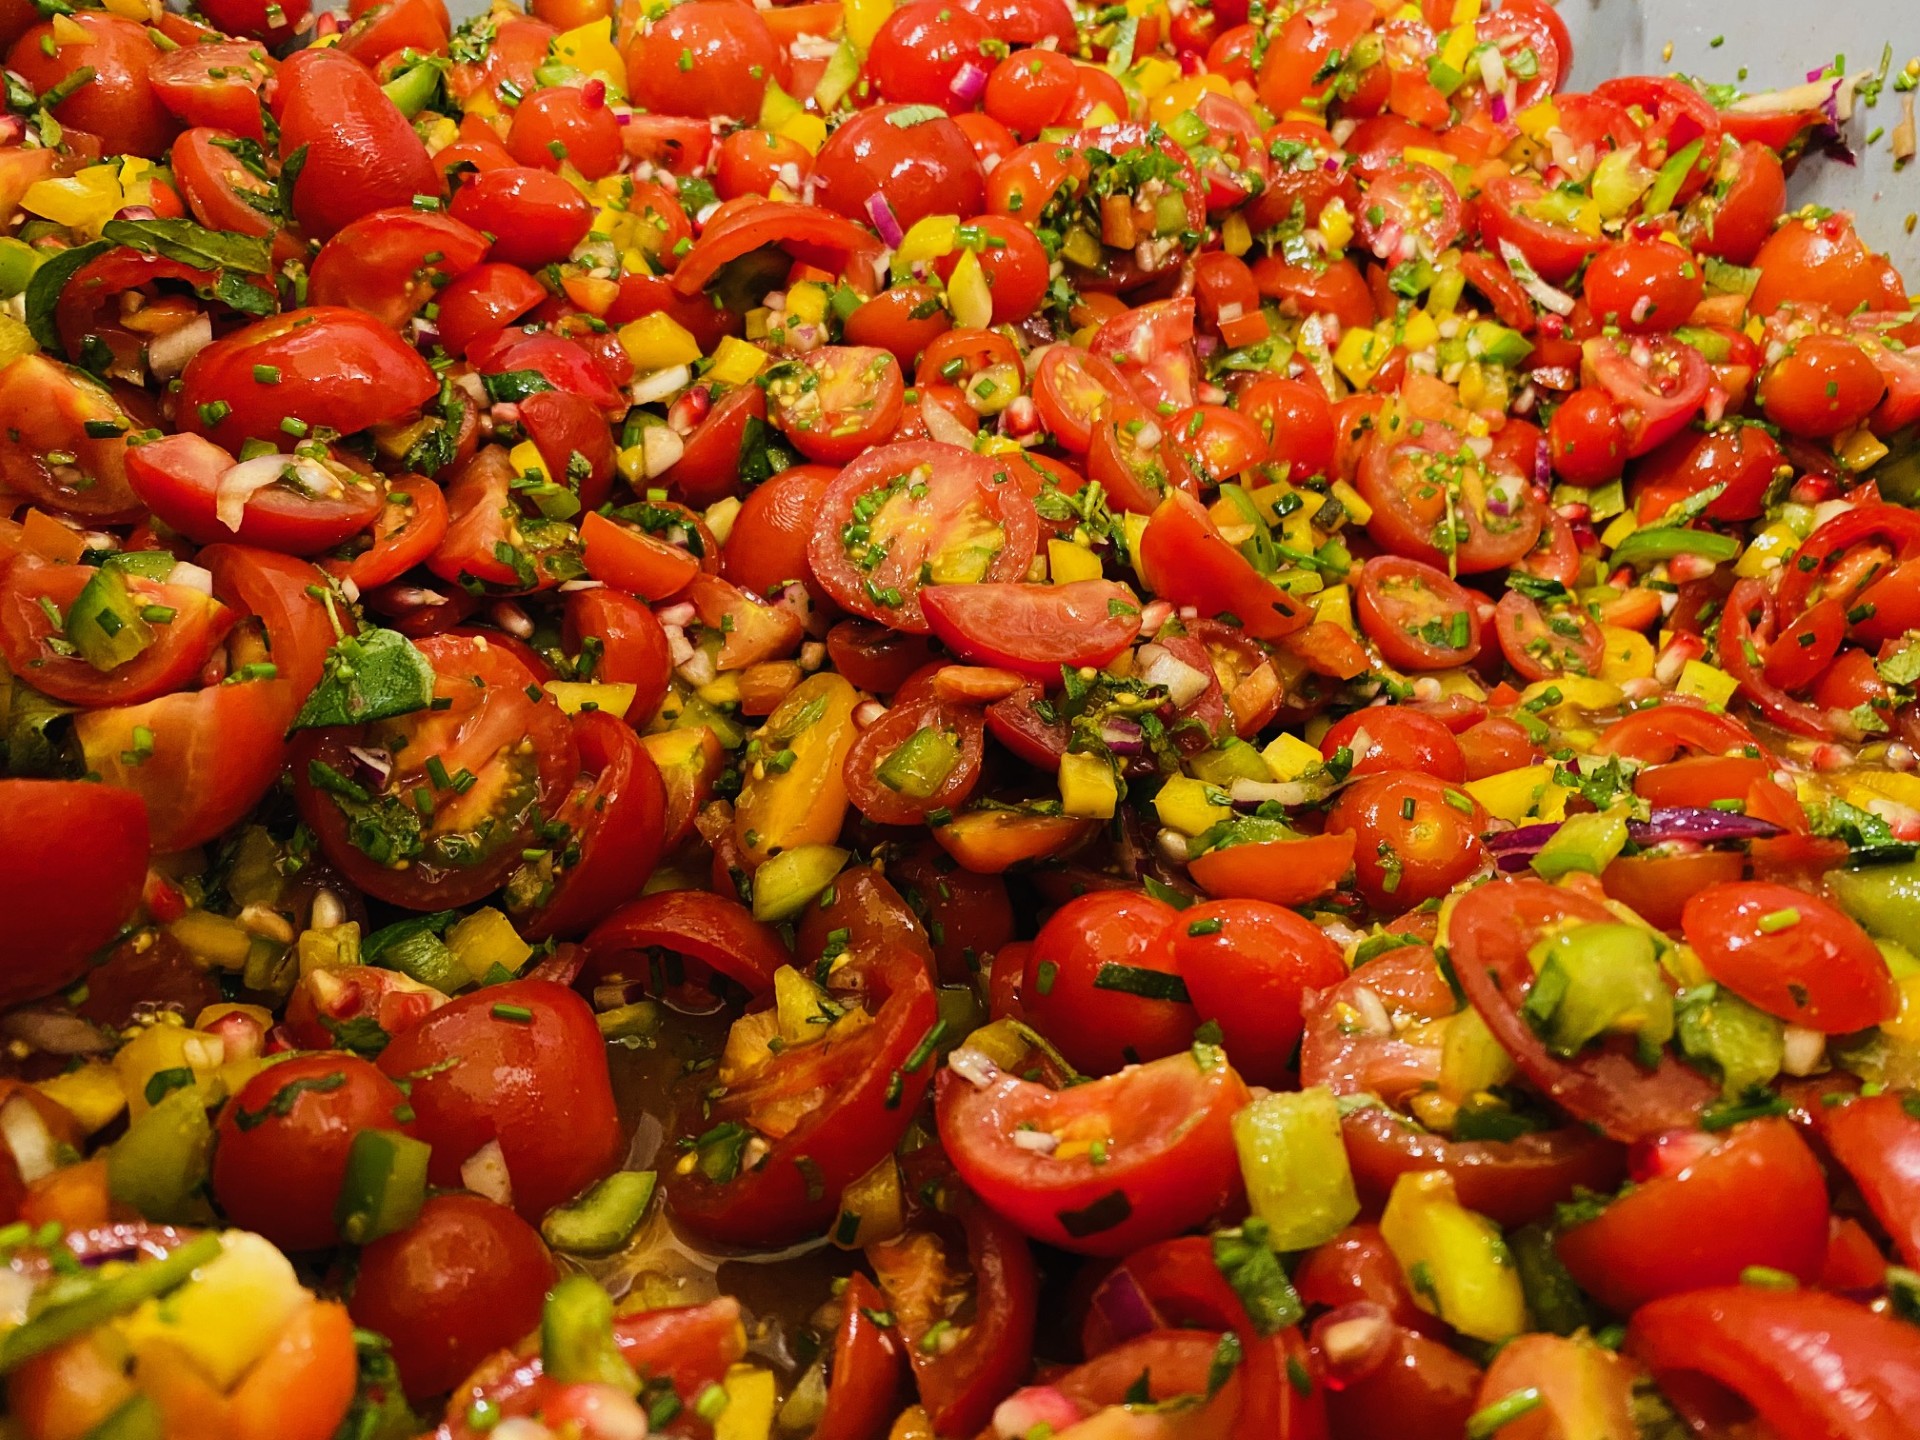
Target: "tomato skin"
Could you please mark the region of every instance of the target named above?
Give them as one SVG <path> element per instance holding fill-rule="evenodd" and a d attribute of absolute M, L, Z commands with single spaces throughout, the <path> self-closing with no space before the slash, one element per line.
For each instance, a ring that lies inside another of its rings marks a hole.
<path fill-rule="evenodd" d="M 237 1092 L 220 1113 L 212 1177 L 214 1193 L 230 1222 L 262 1234 L 289 1251 L 319 1249 L 339 1243 L 334 1214 L 354 1136 L 366 1129 L 408 1131 L 398 1117 L 406 1112 L 407 1097 L 387 1076 L 357 1056 L 330 1054 L 293 1058 L 260 1072 Z M 288 1086 L 300 1085 L 284 1110 L 273 1103 Z"/>
<path fill-rule="evenodd" d="M 1168 933 L 1177 913 L 1165 903 L 1137 891 L 1095 891 L 1067 902 L 1042 926 L 1029 953 L 1021 994 L 1028 1015 L 1075 1067 L 1088 1074 L 1109 1074 L 1129 1064 L 1175 1054 L 1189 1047 L 1199 1018 L 1185 1001 L 1151 999 L 1097 985 L 1101 967 L 1110 964 L 1177 975 Z"/>
<path fill-rule="evenodd" d="M 1899 1321 L 1843 1299 L 1813 1291 L 1782 1292 L 1739 1285 L 1666 1297 L 1643 1308 L 1629 1325 L 1627 1347 L 1686 1416 L 1729 1413 L 1729 1390 L 1776 1433 L 1814 1440 L 1898 1440 L 1909 1433 L 1915 1405 L 1920 1405 L 1920 1354 Z"/>
<path fill-rule="evenodd" d="M 512 1182 L 514 1208 L 531 1221 L 615 1167 L 624 1145 L 607 1070 L 605 1048 L 589 1006 L 571 991 L 548 980 L 520 979 L 457 998 L 393 1039 L 380 1056 L 379 1067 L 392 1078 L 413 1077 L 409 1098 L 416 1112 L 415 1133 L 434 1147 L 428 1178 L 436 1185 L 458 1185 L 461 1165 L 488 1141 L 498 1141 Z M 521 1021 L 494 1013 L 502 1007 L 531 1010 L 532 1019 Z M 457 1061 L 451 1068 L 421 1075 L 446 1060 Z M 566 1114 L 566 1126 L 553 1125 L 552 1116 Z"/>
<path fill-rule="evenodd" d="M 1685 430 L 1641 458 L 1628 489 L 1643 525 L 1658 519 L 1673 505 L 1716 483 L 1727 487 L 1702 512 L 1709 519 L 1730 521 L 1751 520 L 1763 512 L 1765 495 L 1784 459 L 1778 443 L 1763 429 L 1749 424 L 1710 428 L 1704 435 Z"/>
<path fill-rule="evenodd" d="M 1361 626 L 1389 663 L 1403 669 L 1434 670 L 1472 663 L 1481 649 L 1480 627 L 1470 624 L 1464 628 L 1464 643 L 1452 643 L 1461 630 L 1451 619 L 1456 614 L 1472 617 L 1474 602 L 1469 592 L 1445 572 L 1422 561 L 1396 556 L 1376 556 L 1364 564 L 1356 594 L 1356 614 Z"/>
<path fill-rule="evenodd" d="M 331 495 L 301 494 L 277 483 L 249 495 L 237 529 L 230 528 L 218 514 L 220 480 L 237 462 L 229 452 L 198 435 L 183 432 L 129 450 L 126 463 L 129 483 L 158 518 L 190 539 L 205 545 L 231 541 L 296 555 L 313 555 L 332 548 L 366 528 L 384 506 L 385 495 L 374 481 L 329 470 L 339 493 Z"/>
<path fill-rule="evenodd" d="M 935 635 L 963 659 L 1011 670 L 1043 683 L 1058 682 L 1061 667 L 1104 666 L 1126 649 L 1140 633 L 1139 609 L 1130 591 L 1113 581 L 1089 580 L 1062 585 L 990 584 L 934 587 L 921 596 L 922 609 Z"/>
<path fill-rule="evenodd" d="M 1856 232 L 1849 216 L 1839 214 L 1816 218 L 1794 219 L 1779 227 L 1758 250 L 1751 263 L 1762 275 L 1750 298 L 1750 313 L 1766 317 L 1788 302 L 1819 304 L 1842 316 L 1858 310 L 1902 309 L 1904 305 L 1903 291 L 1884 260 L 1872 254 Z"/>
<path fill-rule="evenodd" d="M 13 672 L 53 698 L 81 705 L 136 704 L 184 687 L 194 679 L 237 618 L 223 606 L 192 588 L 132 579 L 127 585 L 133 604 L 171 610 L 171 618 L 152 626 L 153 643 L 140 654 L 104 674 L 78 656 L 60 653 L 63 632 L 53 625 L 43 606 L 51 604 L 64 615 L 83 592 L 95 572 L 88 566 L 53 566 L 27 555 L 0 567 L 0 651 Z"/>
<path fill-rule="evenodd" d="M 482 262 L 490 243 L 478 230 L 444 213 L 419 211 L 410 206 L 404 209 L 375 211 L 349 224 L 325 243 L 311 265 L 307 298 L 315 306 L 345 306 L 366 311 L 397 330 L 422 306 L 444 293 L 444 287 Z"/>
<path fill-rule="evenodd" d="M 876 825 L 921 825 L 932 811 L 959 809 L 970 796 L 980 775 L 984 729 L 979 710 L 930 698 L 911 702 L 897 701 L 887 715 L 859 735 L 848 752 L 843 766 L 848 800 Z M 957 749 L 952 769 L 925 798 L 893 790 L 875 772 L 900 747 L 925 728 L 950 738 Z"/>
<path fill-rule="evenodd" d="M 1258 900 L 1284 906 L 1304 905 L 1333 890 L 1352 869 L 1356 841 L 1352 834 L 1328 833 L 1295 839 L 1226 846 L 1189 859 L 1188 875 L 1207 895 Z"/>
<path fill-rule="evenodd" d="M 1353 765 L 1350 774 L 1367 774 L 1390 770 L 1419 770 L 1449 782 L 1465 780 L 1465 760 L 1458 742 L 1444 724 L 1431 716 L 1396 705 L 1355 711 L 1331 727 L 1321 741 L 1322 755 L 1330 759 L 1341 747 L 1353 748 Z M 1363 730 L 1369 743 L 1361 750 L 1351 744 Z"/>
<path fill-rule="evenodd" d="M 1853 342 L 1838 336 L 1813 334 L 1792 343 L 1786 354 L 1762 373 L 1756 397 L 1770 419 L 1794 436 L 1828 438 L 1855 427 L 1874 410 L 1886 393 L 1886 384 L 1871 359 Z"/>
<path fill-rule="evenodd" d="M 1631 332 L 1670 331 L 1685 323 L 1704 294 L 1704 281 L 1699 264 L 1685 248 L 1664 240 L 1630 240 L 1615 243 L 1599 254 L 1587 271 L 1583 290 L 1596 318 L 1603 324 L 1614 324 Z"/>
<path fill-rule="evenodd" d="M 990 1205 L 1025 1233 L 1076 1253 L 1112 1256 L 1201 1224 L 1240 1194 L 1242 1184 L 1231 1135 L 1230 1116 L 1251 1098 L 1239 1076 L 1223 1062 L 1204 1070 L 1192 1054 L 1175 1054 L 1061 1091 L 997 1072 L 987 1087 L 978 1087 L 948 1069 L 936 1084 L 936 1114 L 942 1141 L 962 1178 Z M 1012 1143 L 1010 1136 L 1023 1124 L 1077 1134 L 1087 1127 L 1105 1130 L 1113 1149 L 1105 1163 L 1035 1154 Z M 1112 1214 L 1076 1215 L 1104 1202 Z M 1118 1193 L 1125 1205 L 1107 1199 Z"/>
<path fill-rule="evenodd" d="M 786 67 L 778 44 L 757 12 L 744 15 L 723 0 L 690 0 L 690 7 L 677 7 L 649 25 L 629 44 L 625 56 L 632 98 L 646 109 L 666 114 L 751 120 L 759 111 L 767 83 L 784 79 Z M 682 63 L 682 55 L 692 55 L 690 66 Z"/>
<path fill-rule="evenodd" d="M 180 418 L 186 428 L 236 453 L 246 439 L 281 440 L 287 436 L 281 421 L 290 414 L 310 426 L 324 426 L 346 435 L 415 410 L 438 392 L 438 380 L 425 361 L 389 328 L 361 311 L 337 307 L 315 307 L 287 313 L 248 325 L 200 350 L 182 376 Z M 278 382 L 265 383 L 260 376 L 277 372 Z"/>
<path fill-rule="evenodd" d="M 831 465 L 803 464 L 780 472 L 753 489 L 746 497 L 722 552 L 722 574 L 740 588 L 762 595 L 774 593 L 787 582 L 799 580 L 818 603 L 825 596 L 813 574 L 806 555 L 815 520 L 827 490 L 839 472 Z"/>
<path fill-rule="evenodd" d="M 458 188 L 449 207 L 452 217 L 494 237 L 490 254 L 491 260 L 531 271 L 565 258 L 585 236 L 592 222 L 592 209 L 574 187 L 554 172 L 527 166 L 491 170 L 469 178 Z"/>
<path fill-rule="evenodd" d="M 750 912 L 736 900 L 703 891 L 664 891 L 627 903 L 608 917 L 587 936 L 587 974 L 594 979 L 617 975 L 635 981 L 648 975 L 643 952 L 654 947 L 709 967 L 757 997 L 771 993 L 776 970 L 793 962 L 792 952 L 774 929 L 754 920 Z"/>
<path fill-rule="evenodd" d="M 1195 605 L 1208 618 L 1227 611 L 1239 617 L 1249 635 L 1274 641 L 1301 629 L 1310 618 L 1304 607 L 1261 574 L 1223 539 L 1200 502 L 1181 491 L 1170 492 L 1150 518 L 1139 547 L 1143 578 L 1154 593 L 1181 605 Z"/>
<path fill-rule="evenodd" d="M 1617 406 L 1604 390 L 1584 386 L 1572 394 L 1554 414 L 1548 426 L 1553 469 L 1560 478 L 1570 484 L 1593 487 L 1619 477 L 1625 465 L 1625 438 Z"/>
<path fill-rule="evenodd" d="M 469 1194 L 430 1197 L 413 1227 L 373 1242 L 362 1251 L 350 1309 L 356 1322 L 387 1336 L 408 1397 L 418 1401 L 453 1388 L 487 1353 L 514 1341 L 538 1325 L 546 1291 L 555 1278 L 554 1262 L 539 1234 L 510 1210 Z"/>
<path fill-rule="evenodd" d="M 1612 923 L 1613 913 L 1591 899 L 1532 880 L 1495 881 L 1466 893 L 1455 906 L 1448 934 L 1455 973 L 1468 999 L 1525 1076 L 1553 1096 L 1563 1110 L 1613 1139 L 1634 1141 L 1695 1127 L 1700 1113 L 1717 1095 L 1716 1085 L 1667 1054 L 1650 1070 L 1639 1065 L 1630 1046 L 1615 1040 L 1590 1048 L 1571 1061 L 1551 1055 L 1518 1010 L 1533 975 L 1525 953 L 1544 929 L 1559 922 Z"/>
<path fill-rule="evenodd" d="M 81 12 L 67 17 L 87 33 L 84 40 L 66 39 L 50 24 L 36 25 L 19 38 L 7 56 L 6 67 L 22 76 L 41 95 L 84 67 L 92 71 L 92 78 L 55 106 L 51 112 L 62 125 L 111 138 L 116 149 L 151 158 L 164 157 L 178 127 L 155 93 L 147 73 L 162 53 L 142 25 L 121 16 L 99 12 Z"/>
<path fill-rule="evenodd" d="M 282 66 L 273 108 L 286 154 L 305 146 L 309 161 L 293 185 L 293 213 L 307 232 L 325 239 L 372 210 L 411 206 L 414 195 L 443 196 L 446 187 L 419 137 L 365 66 L 330 47 L 302 50 Z"/>
<path fill-rule="evenodd" d="M 11 1006 L 61 988 L 84 974 L 94 951 L 109 941 L 139 903 L 149 853 L 147 807 L 141 796 L 107 786 L 81 782 L 11 779 L 0 781 L 0 840 L 11 860 L 0 876 L 0 907 L 11 919 L 0 931 L 0 1003 Z M 85 851 L 85 866 L 73 865 L 72 856 Z"/>
<path fill-rule="evenodd" d="M 816 462 L 846 465 L 893 431 L 902 410 L 904 383 L 898 362 L 885 350 L 846 346 L 824 346 L 778 368 L 765 388 L 769 417 L 805 457 Z"/>
<path fill-rule="evenodd" d="M 893 11 L 874 37 L 867 62 L 875 87 L 884 101 L 931 104 L 950 112 L 972 108 L 972 101 L 962 101 L 952 87 L 967 66 L 980 73 L 987 69 L 983 45 L 994 36 L 984 21 L 967 9 L 943 5 L 942 0 L 916 0 Z"/>
<path fill-rule="evenodd" d="M 832 977 L 836 985 L 856 988 L 869 1010 L 871 1021 L 852 1034 L 784 1050 L 715 1103 L 694 1097 L 680 1114 L 678 1134 L 693 1139 L 726 1122 L 753 1126 L 766 1107 L 825 1085 L 832 1095 L 771 1140 L 766 1162 L 724 1180 L 711 1179 L 697 1167 L 684 1174 L 676 1170 L 664 1181 L 668 1202 L 681 1225 L 704 1237 L 734 1244 L 776 1247 L 823 1230 L 836 1214 L 841 1191 L 893 1150 L 931 1080 L 932 1056 L 916 1054 L 938 1015 L 927 958 L 908 949 L 857 948 Z"/>
<path fill-rule="evenodd" d="M 1825 1180 L 1811 1151 L 1785 1119 L 1759 1120 L 1729 1133 L 1714 1149 L 1676 1174 L 1650 1177 L 1595 1218 L 1559 1231 L 1559 1255 L 1580 1284 L 1614 1312 L 1627 1314 L 1662 1296 L 1737 1282 L 1744 1268 L 1758 1265 L 1784 1271 L 1809 1284 L 1818 1279 L 1827 1252 L 1828 1218 Z M 1752 1217 L 1753 1224 L 1734 1227 L 1714 1223 L 1714 1217 L 1735 1213 Z"/>
<path fill-rule="evenodd" d="M 233 825 L 255 805 L 278 778 L 287 752 L 282 735 L 297 711 L 293 683 L 275 679 L 172 694 L 142 704 L 89 711 L 76 718 L 75 729 L 89 767 L 108 784 L 133 791 L 147 801 L 154 853 L 166 855 L 206 843 Z M 153 735 L 153 753 L 138 764 L 121 757 L 134 755 L 134 729 L 143 727 Z"/>
<path fill-rule="evenodd" d="M 635 694 L 627 719 L 637 730 L 658 711 L 669 686 L 672 667 L 670 649 L 664 630 L 647 605 L 611 589 L 572 592 L 567 599 L 562 634 L 563 646 L 569 654 L 579 654 L 585 637 L 597 638 L 604 649 L 595 678 L 612 683 L 635 685 Z"/>
<path fill-rule="evenodd" d="M 589 179 L 598 179 L 616 170 L 624 156 L 621 128 L 603 99 L 597 106 L 585 101 L 579 88 L 563 86 L 537 90 L 516 107 L 507 140 L 509 150 L 522 165 L 558 169 L 561 154 Z"/>
<path fill-rule="evenodd" d="M 1911 1264 L 1920 1253 L 1920 1123 L 1906 1111 L 1901 1096 L 1853 1097 L 1838 1105 L 1814 1107 L 1815 1128 L 1831 1154 L 1851 1178 L 1905 1263 Z"/>
<path fill-rule="evenodd" d="M 181 123 L 211 127 L 256 140 L 264 140 L 260 91 L 278 70 L 256 43 L 218 42 L 183 48 L 161 56 L 147 73 L 157 98 Z"/>
<path fill-rule="evenodd" d="M 1724 196 L 1718 183 L 1695 197 L 1682 214 L 1678 230 L 1681 240 L 1697 252 L 1741 266 L 1752 266 L 1786 205 L 1786 180 L 1781 159 L 1770 146 L 1746 140 L 1731 163 L 1723 160 L 1715 179 L 1725 184 Z"/>
<path fill-rule="evenodd" d="M 1751 1003 L 1792 1023 L 1833 1035 L 1863 1029 L 1892 1019 L 1899 1009 L 1899 995 L 1878 948 L 1849 916 L 1826 902 L 1788 886 L 1755 881 L 1718 887 L 1689 899 L 1682 918 L 1683 931 L 1710 975 Z"/>
<path fill-rule="evenodd" d="M 876 1324 L 872 1317 L 885 1309 L 885 1297 L 864 1273 L 856 1272 L 849 1279 L 845 1293 L 845 1309 L 835 1334 L 829 1371 L 829 1392 L 815 1435 L 815 1440 L 869 1440 L 887 1427 L 898 1410 L 899 1394 L 906 1365 L 904 1344 L 893 1326 Z"/>
<path fill-rule="evenodd" d="M 1342 954 L 1320 929 L 1288 909 L 1259 900 L 1219 900 L 1185 910 L 1169 924 L 1174 965 L 1187 984 L 1197 1016 L 1219 1023 L 1230 1060 L 1250 1083 L 1271 1086 L 1282 1085 L 1302 1029 L 1301 996 L 1339 982 L 1347 975 Z"/>
<path fill-rule="evenodd" d="M 1443 894 L 1485 862 L 1480 839 L 1481 813 L 1476 802 L 1463 811 L 1451 798 L 1464 795 L 1436 777 L 1408 771 L 1387 771 L 1369 776 L 1344 790 L 1328 816 L 1327 833 L 1355 835 L 1356 888 L 1377 909 L 1397 912 Z M 1402 812 L 1409 800 L 1415 809 L 1411 819 Z"/>
<path fill-rule="evenodd" d="M 274 219 L 244 202 L 242 194 L 267 195 L 271 188 L 270 182 L 246 169 L 236 156 L 216 143 L 224 139 L 261 138 L 242 128 L 229 133 L 219 128 L 192 128 L 179 135 L 169 152 L 176 185 L 193 217 L 209 227 L 258 236 L 272 235 L 277 227 Z M 258 128 L 260 107 L 254 103 L 254 124 Z"/>
<path fill-rule="evenodd" d="M 35 353 L 19 357 L 0 370 L 0 410 L 13 418 L 0 433 L 0 481 L 46 508 L 98 523 L 130 522 L 140 517 L 140 503 L 125 476 L 126 439 L 120 428 L 108 439 L 88 435 L 88 421 L 112 422 L 116 427 L 131 427 L 132 422 L 110 391 L 86 373 Z M 75 455 L 78 478 L 48 464 L 47 456 L 57 450 Z"/>
<path fill-rule="evenodd" d="M 439 292 L 437 324 L 443 345 L 452 355 L 463 355 L 471 342 L 511 324 L 548 299 L 547 290 L 522 267 L 491 260 L 471 268 Z"/>
<path fill-rule="evenodd" d="M 883 196 L 903 230 L 930 214 L 950 213 L 967 220 L 985 210 L 986 175 L 964 131 L 949 118 L 927 119 L 904 129 L 887 121 L 901 107 L 880 104 L 858 112 L 834 131 L 817 155 L 814 174 L 818 204 L 856 221 L 867 222 L 867 198 L 877 191 Z"/>

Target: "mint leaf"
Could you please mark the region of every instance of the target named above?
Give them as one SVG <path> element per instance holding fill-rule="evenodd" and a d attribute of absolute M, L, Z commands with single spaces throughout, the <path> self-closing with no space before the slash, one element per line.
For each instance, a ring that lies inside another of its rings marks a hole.
<path fill-rule="evenodd" d="M 155 219 L 147 220 L 111 220 L 103 226 L 101 234 L 105 241 L 204 270 L 229 270 L 256 275 L 267 275 L 271 267 L 271 242 L 269 237 L 213 230 L 186 219 Z"/>
<path fill-rule="evenodd" d="M 428 708 L 432 700 L 436 673 L 424 655 L 404 636 L 394 631 L 376 628 L 341 638 L 328 652 L 322 679 L 307 698 L 288 732 L 339 725 L 352 725 L 404 715 Z"/>

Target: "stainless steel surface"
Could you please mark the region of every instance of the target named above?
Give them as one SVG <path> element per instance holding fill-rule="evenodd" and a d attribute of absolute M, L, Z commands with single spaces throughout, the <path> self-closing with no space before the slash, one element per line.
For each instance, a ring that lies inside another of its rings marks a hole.
<path fill-rule="evenodd" d="M 1877 67 L 1884 48 L 1892 44 L 1894 73 L 1920 53 L 1920 4 L 1914 0 L 1559 0 L 1559 9 L 1576 39 L 1572 88 L 1587 88 L 1611 75 L 1680 71 L 1754 92 L 1800 84 L 1808 72 L 1844 53 L 1848 69 Z M 1793 179 L 1792 199 L 1855 212 L 1866 240 L 1892 256 L 1912 285 L 1920 289 L 1920 235 L 1906 231 L 1907 216 L 1920 211 L 1920 161 L 1896 173 L 1886 135 L 1869 148 L 1865 138 L 1878 126 L 1890 134 L 1899 119 L 1899 97 L 1889 84 L 1876 109 L 1858 107 L 1848 132 L 1859 162 L 1852 168 L 1818 156 L 1807 157 Z"/>

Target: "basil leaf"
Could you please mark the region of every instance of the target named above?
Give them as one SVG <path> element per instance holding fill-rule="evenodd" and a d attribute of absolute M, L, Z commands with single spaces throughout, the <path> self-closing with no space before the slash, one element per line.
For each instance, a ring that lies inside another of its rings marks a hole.
<path fill-rule="evenodd" d="M 518 403 L 532 394 L 553 389 L 552 385 L 540 372 L 532 370 L 518 370 L 483 376 L 483 384 L 490 399 L 496 403 Z"/>
<path fill-rule="evenodd" d="M 64 356 L 61 336 L 55 320 L 56 309 L 67 282 L 90 261 L 114 247 L 109 241 L 101 240 L 61 251 L 44 261 L 30 278 L 25 297 L 25 319 L 31 333 L 44 351 L 55 356 Z"/>
<path fill-rule="evenodd" d="M 200 269 L 237 271 L 249 274 L 267 275 L 271 264 L 271 238 L 212 230 L 186 219 L 110 220 L 101 229 L 104 240 Z"/>
<path fill-rule="evenodd" d="M 306 700 L 288 732 L 390 718 L 426 709 L 432 701 L 435 673 L 424 655 L 398 632 L 375 628 L 339 640 L 327 653 L 324 676 Z"/>

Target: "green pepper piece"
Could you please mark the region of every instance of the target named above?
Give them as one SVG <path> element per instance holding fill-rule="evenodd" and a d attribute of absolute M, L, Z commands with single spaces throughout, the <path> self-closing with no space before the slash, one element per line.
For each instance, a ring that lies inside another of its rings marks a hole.
<path fill-rule="evenodd" d="M 427 107 L 438 91 L 440 84 L 440 65 L 430 61 L 415 65 L 397 75 L 382 86 L 383 91 L 405 117 L 410 119 Z"/>
<path fill-rule="evenodd" d="M 401 1132 L 369 1128 L 356 1134 L 350 1150 L 347 1169 L 335 1209 L 336 1226 L 344 1240 L 361 1246 L 409 1227 L 418 1216 L 425 1199 L 430 1146 Z"/>
<path fill-rule="evenodd" d="M 107 1152 L 109 1191 L 113 1198 L 136 1209 L 148 1219 L 166 1222 L 204 1222 L 211 1213 L 200 1191 L 208 1176 L 213 1138 L 205 1107 L 207 1101 L 194 1086 L 172 1092 L 133 1121 Z"/>
<path fill-rule="evenodd" d="M 55 1282 L 47 1306 L 8 1333 L 0 1343 L 0 1374 L 10 1373 L 28 1361 L 186 1282 L 195 1270 L 219 1257 L 223 1247 L 218 1235 L 202 1235 L 163 1258 L 140 1262 L 117 1271 L 103 1270 Z"/>
<path fill-rule="evenodd" d="M 875 767 L 875 778 L 888 788 L 913 799 L 925 800 L 937 793 L 959 763 L 959 748 L 953 739 L 939 727 L 927 726 L 917 730 Z"/>
<path fill-rule="evenodd" d="M 541 1324 L 541 1349 L 544 1373 L 557 1384 L 607 1383 L 633 1395 L 639 1388 L 638 1378 L 619 1350 L 612 1331 L 613 1309 L 611 1298 L 594 1280 L 576 1273 L 560 1281 L 547 1296 Z"/>
<path fill-rule="evenodd" d="M 1598 876 L 1622 852 L 1628 839 L 1627 819 L 1623 810 L 1575 815 L 1567 819 L 1532 859 L 1531 866 L 1542 878 L 1551 881 L 1576 870 Z"/>
<path fill-rule="evenodd" d="M 1689 1059 L 1720 1074 L 1726 1099 L 1737 1099 L 1753 1087 L 1764 1086 L 1778 1075 L 1784 1062 L 1784 1030 L 1781 1022 L 1716 984 L 1708 983 L 1682 992 L 1677 1002 L 1676 1037 L 1680 1050 Z"/>
<path fill-rule="evenodd" d="M 1906 938 L 1920 933 L 1920 860 L 1900 864 L 1865 866 L 1833 870 L 1826 879 L 1834 899 L 1854 919 L 1875 936 L 1905 942 Z"/>
<path fill-rule="evenodd" d="M 555 1207 L 541 1220 L 541 1233 L 552 1248 L 574 1254 L 596 1256 L 612 1253 L 625 1245 L 644 1218 L 655 1189 L 656 1177 L 652 1171 L 619 1171 L 606 1177 L 569 1204 Z"/>
<path fill-rule="evenodd" d="M 1684 554 L 1698 555 L 1718 563 L 1724 563 L 1737 557 L 1741 548 L 1740 541 L 1733 536 L 1675 526 L 1653 526 L 1632 532 L 1612 552 L 1610 563 L 1614 565 L 1644 566 Z"/>
<path fill-rule="evenodd" d="M 1232 738 L 1223 745 L 1202 750 L 1188 758 L 1187 767 L 1194 777 L 1223 789 L 1230 789 L 1235 779 L 1247 779 L 1264 784 L 1271 783 L 1273 777 L 1256 747 L 1243 740 Z"/>
<path fill-rule="evenodd" d="M 445 932 L 459 916 L 457 911 L 445 911 L 407 918 L 376 930 L 361 942 L 362 963 L 392 969 L 444 993 L 451 993 L 472 982 L 473 976 L 442 938 Z"/>
<path fill-rule="evenodd" d="M 0 237 L 0 298 L 10 298 L 23 293 L 42 260 L 42 252 L 12 236 Z"/>
<path fill-rule="evenodd" d="M 1572 1057 L 1593 1040 L 1607 1034 L 1635 1035 L 1644 1047 L 1663 1045 L 1674 1032 L 1674 1003 L 1660 966 L 1652 934 L 1638 927 L 1624 924 L 1586 924 L 1537 944 L 1528 954 L 1536 972 L 1536 981 L 1521 1009 L 1523 1014 L 1556 1055 Z"/>
<path fill-rule="evenodd" d="M 65 637 L 91 667 L 102 672 L 110 672 L 138 657 L 155 643 L 154 627 L 143 617 L 128 588 L 124 577 L 119 570 L 98 568 L 69 607 L 64 623 Z"/>
<path fill-rule="evenodd" d="M 1642 214 L 1649 216 L 1661 215 L 1671 209 L 1686 178 L 1700 163 L 1704 146 L 1704 137 L 1693 141 L 1672 156 L 1663 164 L 1642 203 Z"/>

